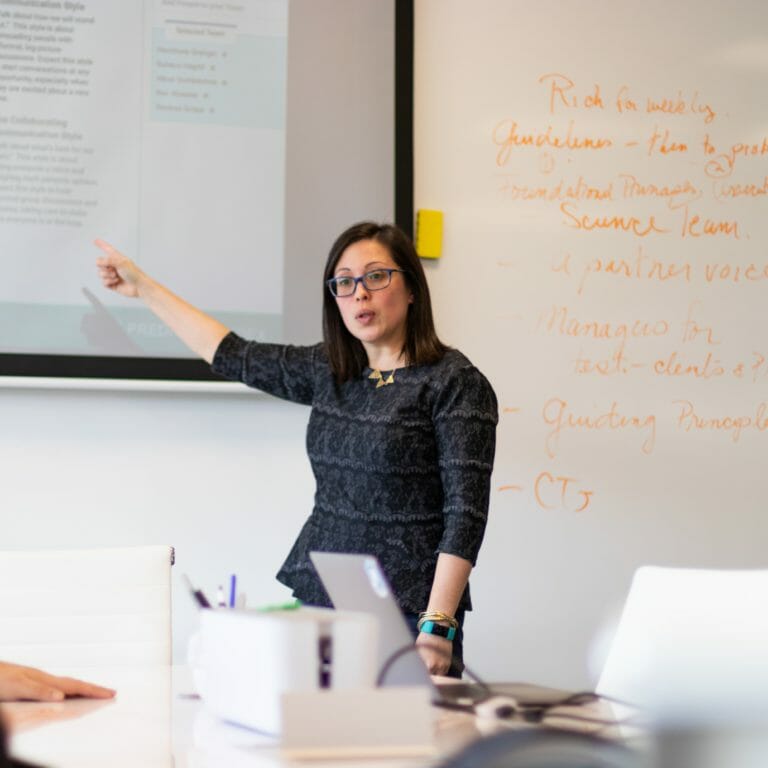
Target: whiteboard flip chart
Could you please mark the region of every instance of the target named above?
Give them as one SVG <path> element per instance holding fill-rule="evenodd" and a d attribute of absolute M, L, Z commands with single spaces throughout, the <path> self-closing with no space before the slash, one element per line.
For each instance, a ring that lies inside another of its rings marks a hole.
<path fill-rule="evenodd" d="M 760 2 L 646 3 L 641 6 L 592 1 L 523 3 L 486 0 L 474 4 L 423 1 L 416 4 L 415 57 L 415 205 L 444 210 L 444 258 L 428 267 L 440 332 L 448 342 L 464 350 L 492 380 L 500 399 L 500 424 L 489 533 L 474 582 L 479 626 L 492 605 L 510 642 L 504 660 L 488 662 L 498 674 L 517 672 L 531 678 L 583 685 L 589 640 L 609 608 L 622 599 L 635 566 L 646 563 L 710 566 L 765 565 L 766 513 L 764 474 L 768 450 L 768 335 L 765 330 L 768 262 L 768 106 L 763 90 L 768 68 L 768 12 Z M 487 640 L 476 638 L 484 658 L 498 658 Z"/>

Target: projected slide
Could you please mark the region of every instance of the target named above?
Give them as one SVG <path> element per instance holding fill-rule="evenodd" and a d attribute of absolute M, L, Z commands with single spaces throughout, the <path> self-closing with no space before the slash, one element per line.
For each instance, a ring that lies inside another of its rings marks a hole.
<path fill-rule="evenodd" d="M 50 0 L 0 0 L 0 352 L 86 355 L 189 356 L 187 350 L 140 304 L 105 291 L 96 279 L 94 237 L 103 237 L 137 261 L 142 268 L 186 298 L 250 338 L 280 339 L 282 323 L 286 75 L 288 0 L 212 2 L 205 0 L 154 0 L 58 2 Z"/>

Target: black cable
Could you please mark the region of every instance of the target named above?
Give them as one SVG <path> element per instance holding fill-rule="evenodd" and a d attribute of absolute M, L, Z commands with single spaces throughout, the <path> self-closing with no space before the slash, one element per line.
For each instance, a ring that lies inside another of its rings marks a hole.
<path fill-rule="evenodd" d="M 526 722 L 543 724 L 548 717 L 578 721 L 609 727 L 635 724 L 638 728 L 643 726 L 638 722 L 638 714 L 619 719 L 607 719 L 553 711 L 566 706 L 580 706 L 601 701 L 636 708 L 632 703 L 614 697 L 598 694 L 592 691 L 578 691 L 550 703 L 530 706 L 520 705 L 517 713 Z M 476 706 L 496 695 L 491 686 L 484 681 L 465 665 L 464 669 L 474 681 L 486 692 L 486 696 L 475 701 L 473 705 L 446 705 L 450 708 L 474 712 Z M 555 726 L 546 726 L 555 730 Z"/>
<path fill-rule="evenodd" d="M 611 726 L 619 726 L 631 724 L 638 717 L 632 716 L 616 720 L 617 719 L 610 719 L 584 716 L 573 713 L 563 713 L 553 712 L 548 709 L 542 715 L 540 722 L 542 722 L 549 717 L 553 718 L 573 720 L 596 724 L 608 727 Z"/>
<path fill-rule="evenodd" d="M 569 720 L 595 724 L 601 726 L 591 734 L 600 738 L 600 734 L 607 729 L 613 727 L 630 726 L 638 728 L 647 728 L 649 724 L 642 713 L 635 714 L 619 719 L 612 719 L 593 717 L 572 713 L 555 711 L 560 707 L 569 706 L 581 706 L 585 704 L 603 701 L 637 709 L 635 706 L 623 700 L 614 697 L 600 695 L 590 691 L 585 691 L 572 694 L 554 703 L 542 706 L 540 713 L 536 716 L 523 712 L 523 718 L 530 722 L 541 723 L 544 727 L 554 730 L 566 730 L 545 722 L 547 718 Z"/>
<path fill-rule="evenodd" d="M 475 713 L 475 704 L 464 704 L 457 702 L 453 702 L 445 699 L 435 698 L 431 702 L 433 706 L 454 711 L 465 712 L 471 714 Z"/>
<path fill-rule="evenodd" d="M 559 706 L 580 705 L 595 702 L 601 698 L 595 693 L 591 691 L 580 691 L 569 695 L 559 700 L 548 705 L 549 706 Z"/>
<path fill-rule="evenodd" d="M 412 642 L 398 648 L 387 657 L 381 667 L 376 679 L 376 687 L 380 687 L 384 685 L 386 677 L 394 663 L 407 654 L 416 650 L 417 650 L 416 644 Z"/>
<path fill-rule="evenodd" d="M 381 667 L 376 679 L 376 687 L 381 687 L 384 683 L 388 674 L 395 662 L 405 655 L 413 651 L 418 651 L 418 647 L 414 641 L 398 648 L 387 657 Z M 467 674 L 475 684 L 476 682 L 486 696 L 481 700 L 485 700 L 494 694 L 491 688 L 475 673 L 463 663 L 463 672 Z M 451 655 L 451 666 L 460 660 L 455 656 Z M 449 708 L 459 708 L 465 705 L 449 705 Z M 433 702 L 438 704 L 443 705 L 443 702 Z M 472 710 L 471 705 L 468 709 Z"/>
<path fill-rule="evenodd" d="M 631 702 L 611 696 L 590 691 L 581 691 L 569 695 L 555 703 L 554 706 L 563 706 L 565 705 L 589 703 L 596 701 L 604 701 L 617 704 L 631 708 L 638 709 L 637 705 Z"/>
<path fill-rule="evenodd" d="M 495 695 L 490 685 L 483 680 L 472 670 L 465 664 L 463 671 L 468 674 L 472 681 L 478 685 L 486 695 L 484 699 L 480 699 L 477 703 L 486 700 L 492 696 Z"/>
<path fill-rule="evenodd" d="M 489 699 L 495 695 L 493 691 L 488 684 L 483 681 L 478 675 L 465 664 L 463 664 L 463 672 L 467 674 L 473 683 L 477 685 L 480 689 L 481 695 L 477 698 L 473 696 L 467 697 L 472 699 L 472 703 L 467 704 L 451 701 L 445 698 L 433 700 L 433 704 L 442 708 L 468 712 L 474 714 L 477 705 Z M 451 684 L 446 684 L 442 686 L 437 686 L 438 690 L 450 689 Z M 452 662 L 459 660 L 455 657 L 452 657 Z"/>
<path fill-rule="evenodd" d="M 548 718 L 563 719 L 595 724 L 606 727 L 627 725 L 637 720 L 637 716 L 632 716 L 618 720 L 585 716 L 573 713 L 554 711 L 562 707 L 571 706 L 581 706 L 602 700 L 632 707 L 630 703 L 608 696 L 602 696 L 590 691 L 579 691 L 550 703 L 528 707 L 521 705 L 517 712 L 525 722 L 540 723 L 554 730 L 558 729 L 543 722 Z M 435 700 L 432 704 L 448 709 L 473 713 L 476 707 L 496 695 L 491 686 L 465 664 L 463 670 L 480 688 L 484 695 L 477 699 L 471 704 L 463 704 L 442 699 Z M 414 642 L 400 647 L 390 654 L 382 665 L 376 680 L 376 687 L 381 687 L 395 662 L 407 654 L 419 650 Z M 452 656 L 452 662 L 458 660 Z"/>

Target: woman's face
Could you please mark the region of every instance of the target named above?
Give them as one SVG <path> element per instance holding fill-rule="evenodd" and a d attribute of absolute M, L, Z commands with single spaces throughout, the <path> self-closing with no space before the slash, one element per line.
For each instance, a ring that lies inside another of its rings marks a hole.
<path fill-rule="evenodd" d="M 391 282 L 386 288 L 370 291 L 362 282 L 358 282 L 352 295 L 345 297 L 337 297 L 336 301 L 344 323 L 349 332 L 362 342 L 367 352 L 387 348 L 400 351 L 405 341 L 408 306 L 414 299 L 403 274 L 395 271 L 391 276 Z M 334 270 L 334 277 L 359 277 L 376 269 L 389 268 L 394 269 L 398 268 L 387 247 L 374 240 L 360 240 L 345 248 Z"/>

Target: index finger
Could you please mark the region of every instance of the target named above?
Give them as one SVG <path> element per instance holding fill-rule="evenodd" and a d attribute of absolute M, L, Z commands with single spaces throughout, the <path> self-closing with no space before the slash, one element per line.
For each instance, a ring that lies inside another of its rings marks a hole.
<path fill-rule="evenodd" d="M 93 241 L 95 245 L 106 253 L 111 255 L 114 254 L 119 254 L 119 251 L 113 246 L 109 243 L 101 239 L 98 238 Z"/>

